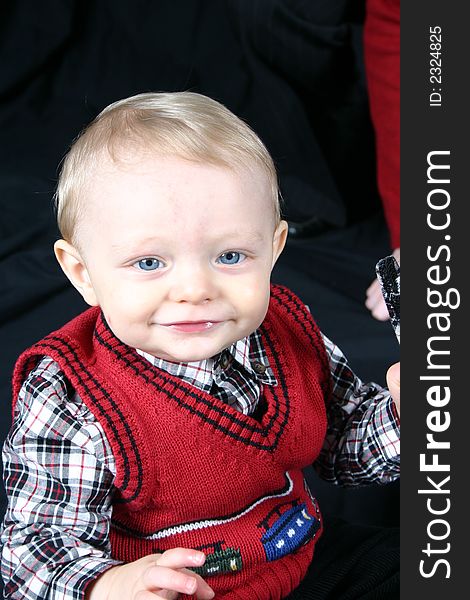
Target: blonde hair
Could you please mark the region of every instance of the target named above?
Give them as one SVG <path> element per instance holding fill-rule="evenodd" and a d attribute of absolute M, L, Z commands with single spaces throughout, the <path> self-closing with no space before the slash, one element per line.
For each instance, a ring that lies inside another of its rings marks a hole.
<path fill-rule="evenodd" d="M 114 161 L 120 160 L 131 161 L 138 151 L 150 151 L 165 156 L 177 156 L 185 159 L 238 169 L 260 168 L 267 177 L 273 199 L 276 222 L 280 221 L 280 199 L 276 171 L 272 158 L 263 143 L 250 127 L 220 103 L 200 94 L 188 92 L 144 93 L 118 101 L 106 107 L 74 141 L 62 163 L 55 199 L 58 225 L 63 238 L 70 242 L 74 241 L 77 224 L 83 212 L 83 204 L 80 200 L 85 185 L 92 171 L 102 158 L 108 156 Z"/>

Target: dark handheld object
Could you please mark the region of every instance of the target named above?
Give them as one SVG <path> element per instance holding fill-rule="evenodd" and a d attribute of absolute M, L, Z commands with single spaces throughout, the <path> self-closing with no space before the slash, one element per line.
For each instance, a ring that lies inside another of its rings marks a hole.
<path fill-rule="evenodd" d="M 400 267 L 394 256 L 387 256 L 379 261 L 376 266 L 376 273 L 382 289 L 382 293 L 389 313 L 392 326 L 400 343 Z"/>

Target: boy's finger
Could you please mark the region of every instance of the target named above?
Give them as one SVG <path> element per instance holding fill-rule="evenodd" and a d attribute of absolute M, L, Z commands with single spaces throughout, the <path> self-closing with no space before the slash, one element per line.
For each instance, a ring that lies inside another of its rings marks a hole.
<path fill-rule="evenodd" d="M 215 595 L 214 591 L 208 584 L 201 576 L 190 571 L 186 569 L 183 569 L 182 572 L 187 572 L 197 579 L 197 586 L 196 595 L 199 600 L 211 600 Z"/>
<path fill-rule="evenodd" d="M 202 577 L 191 571 L 191 567 L 199 567 L 203 565 L 206 557 L 204 553 L 196 550 L 184 548 L 175 548 L 164 552 L 163 554 L 155 555 L 155 567 L 151 567 L 148 571 L 153 571 L 154 568 L 166 568 L 173 572 L 179 571 L 180 575 L 187 578 L 186 582 L 182 584 L 187 586 L 187 590 L 182 590 L 174 586 L 168 589 L 180 591 L 186 594 L 196 594 L 198 599 L 203 600 L 211 600 L 215 595 L 211 587 L 206 583 Z M 150 573 L 151 578 L 158 575 Z M 165 586 L 159 584 L 160 588 Z"/>
<path fill-rule="evenodd" d="M 195 574 L 190 574 L 171 568 L 159 565 L 153 566 L 146 570 L 143 576 L 143 581 L 148 590 L 169 590 L 189 595 L 195 594 L 198 584 Z"/>
<path fill-rule="evenodd" d="M 400 363 L 396 363 L 388 369 L 386 377 L 389 390 L 399 412 L 400 406 Z"/>
<path fill-rule="evenodd" d="M 371 310 L 372 316 L 377 320 L 382 321 L 386 321 L 390 319 L 389 315 L 385 302 L 381 298 L 377 303 Z"/>
<path fill-rule="evenodd" d="M 380 285 L 377 279 L 375 279 L 366 290 L 366 296 L 375 295 L 377 291 L 380 291 Z"/>
<path fill-rule="evenodd" d="M 389 319 L 389 314 L 385 303 L 380 293 L 375 297 L 371 297 L 365 302 L 366 306 L 371 312 L 373 317 L 381 321 L 385 321 Z"/>
<path fill-rule="evenodd" d="M 155 555 L 155 564 L 159 566 L 167 567 L 175 569 L 198 567 L 203 565 L 205 561 L 205 553 L 196 550 L 185 548 L 174 548 L 164 552 L 162 555 Z"/>
<path fill-rule="evenodd" d="M 135 600 L 177 600 L 179 597 L 179 593 L 166 590 L 161 590 L 159 591 L 153 591 L 155 592 L 147 591 L 140 591 L 134 596 Z"/>
<path fill-rule="evenodd" d="M 375 280 L 366 292 L 366 297 L 365 306 L 371 311 L 373 316 L 378 320 L 384 321 L 389 319 L 389 314 L 385 302 L 383 298 L 378 280 Z"/>
<path fill-rule="evenodd" d="M 397 362 L 390 367 L 387 372 L 387 382 L 399 390 L 400 390 L 400 362 Z"/>

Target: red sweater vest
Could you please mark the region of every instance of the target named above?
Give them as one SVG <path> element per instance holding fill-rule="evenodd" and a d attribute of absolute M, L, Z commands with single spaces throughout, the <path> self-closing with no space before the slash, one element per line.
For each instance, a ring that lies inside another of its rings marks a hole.
<path fill-rule="evenodd" d="M 128 563 L 148 554 L 176 547 L 201 548 L 207 555 L 206 564 L 198 570 L 216 591 L 216 597 L 226 599 L 267 600 L 285 597 L 300 583 L 311 561 L 315 543 L 321 532 L 321 516 L 316 502 L 307 489 L 301 469 L 315 460 L 322 446 L 326 428 L 325 399 L 329 393 L 330 379 L 328 362 L 320 332 L 300 300 L 285 287 L 272 286 L 269 311 L 260 329 L 269 361 L 278 382 L 278 386 L 265 386 L 262 394 L 267 409 L 259 420 L 242 414 L 209 395 L 153 366 L 114 336 L 97 308 L 90 309 L 22 354 L 14 369 L 14 395 L 16 399 L 23 381 L 42 355 L 48 355 L 57 361 L 72 385 L 103 426 L 115 456 L 117 470 L 110 537 L 113 557 Z"/>

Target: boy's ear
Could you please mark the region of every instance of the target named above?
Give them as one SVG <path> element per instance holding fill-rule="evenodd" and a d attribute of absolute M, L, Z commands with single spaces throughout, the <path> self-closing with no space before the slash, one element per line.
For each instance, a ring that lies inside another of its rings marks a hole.
<path fill-rule="evenodd" d="M 288 225 L 285 220 L 281 220 L 277 226 L 274 233 L 273 240 L 273 261 L 272 266 L 273 268 L 286 243 L 288 231 Z"/>
<path fill-rule="evenodd" d="M 54 245 L 54 251 L 57 259 L 62 269 L 75 288 L 80 292 L 86 303 L 92 306 L 98 305 L 96 295 L 89 276 L 88 271 L 82 258 L 78 250 L 72 244 L 60 238 Z"/>

